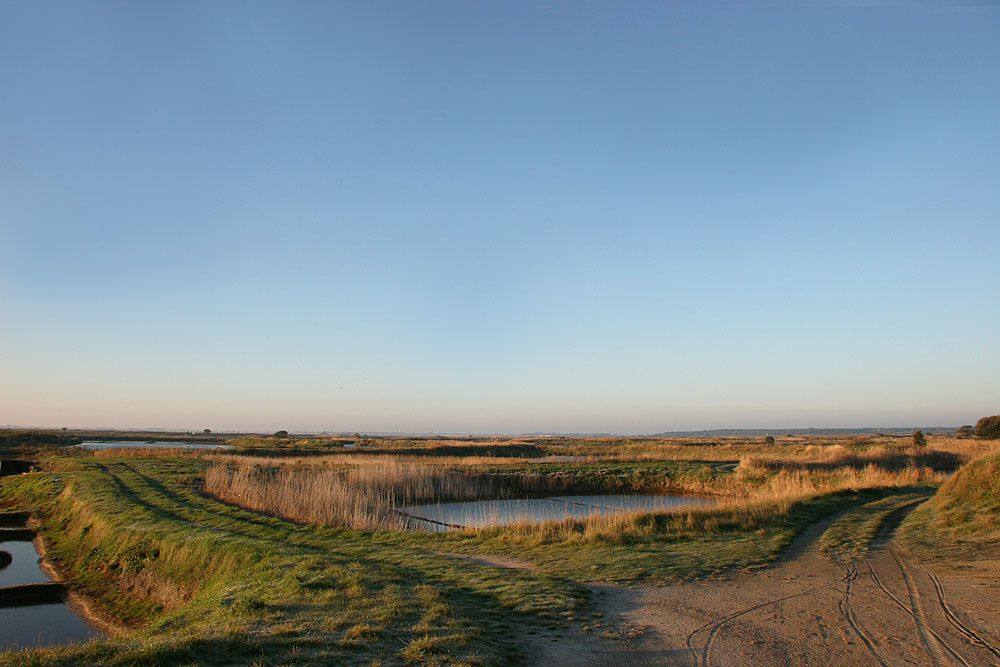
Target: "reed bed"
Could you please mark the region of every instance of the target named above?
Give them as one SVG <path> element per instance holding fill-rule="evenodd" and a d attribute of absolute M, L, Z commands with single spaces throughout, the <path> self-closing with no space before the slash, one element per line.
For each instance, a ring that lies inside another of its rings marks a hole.
<path fill-rule="evenodd" d="M 483 498 L 505 498 L 535 494 L 566 492 L 572 484 L 571 478 L 561 475 L 526 474 L 506 475 L 457 470 L 402 461 L 395 457 L 384 457 L 341 469 L 322 466 L 271 465 L 253 461 L 219 460 L 206 471 L 203 491 L 222 500 L 296 521 L 371 530 L 404 529 L 409 519 L 400 511 L 408 505 L 442 501 L 456 501 Z"/>

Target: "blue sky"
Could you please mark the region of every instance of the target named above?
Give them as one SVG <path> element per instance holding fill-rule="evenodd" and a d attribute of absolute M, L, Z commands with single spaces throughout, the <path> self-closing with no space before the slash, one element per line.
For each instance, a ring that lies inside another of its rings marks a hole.
<path fill-rule="evenodd" d="M 696 3 L 57 3 L 13 1 L 0 4 L 0 423 L 85 426 L 462 432 L 589 431 L 640 433 L 683 428 L 959 424 L 1000 410 L 1000 8 L 929 3 L 740 6 Z"/>

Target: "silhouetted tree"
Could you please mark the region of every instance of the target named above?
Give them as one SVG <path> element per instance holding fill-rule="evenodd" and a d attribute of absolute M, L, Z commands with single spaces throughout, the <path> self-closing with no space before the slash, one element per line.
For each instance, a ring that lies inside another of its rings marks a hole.
<path fill-rule="evenodd" d="M 279 430 L 274 433 L 274 436 L 278 438 L 288 438 L 289 434 L 286 430 Z"/>
<path fill-rule="evenodd" d="M 1000 415 L 994 415 L 981 418 L 976 424 L 975 433 L 976 437 L 986 439 L 1000 439 Z"/>
<path fill-rule="evenodd" d="M 203 433 L 207 434 L 211 433 L 211 429 L 207 428 L 206 427 L 203 431 Z"/>
<path fill-rule="evenodd" d="M 975 428 L 971 425 L 963 425 L 956 430 L 956 436 L 960 438 L 970 438 L 974 437 L 975 433 Z"/>

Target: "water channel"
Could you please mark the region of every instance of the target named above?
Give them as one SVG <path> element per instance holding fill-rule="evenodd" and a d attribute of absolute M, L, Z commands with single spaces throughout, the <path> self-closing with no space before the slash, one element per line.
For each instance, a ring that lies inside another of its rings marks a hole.
<path fill-rule="evenodd" d="M 0 533 L 0 550 L 9 553 L 13 560 L 5 567 L 0 568 L 0 652 L 33 647 L 46 646 L 80 642 L 101 636 L 100 632 L 86 623 L 66 601 L 52 600 L 51 593 L 39 596 L 45 601 L 36 603 L 23 599 L 16 601 L 9 599 L 7 594 L 11 588 L 28 585 L 54 583 L 41 567 L 41 559 L 33 541 L 25 536 L 9 540 Z"/>
<path fill-rule="evenodd" d="M 152 442 L 136 441 L 87 441 L 72 446 L 87 450 L 122 449 L 187 449 L 210 450 L 221 450 L 232 449 L 231 445 L 184 442 L 156 441 Z"/>

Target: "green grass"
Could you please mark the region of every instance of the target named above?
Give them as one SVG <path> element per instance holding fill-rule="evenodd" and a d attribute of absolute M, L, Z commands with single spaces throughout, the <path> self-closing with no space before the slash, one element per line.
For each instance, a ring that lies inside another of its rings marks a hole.
<path fill-rule="evenodd" d="M 60 571 L 100 612 L 133 628 L 122 636 L 92 644 L 0 655 L 0 665 L 157 664 L 372 664 L 512 664 L 522 659 L 522 635 L 580 620 L 596 626 L 584 581 L 657 582 L 717 575 L 729 569 L 769 562 L 806 526 L 844 508 L 884 496 L 885 492 L 840 492 L 796 504 L 786 511 L 735 521 L 708 513 L 693 522 L 686 516 L 649 515 L 635 519 L 631 532 L 616 538 L 590 534 L 585 524 L 569 522 L 550 530 L 493 529 L 479 533 L 421 533 L 371 532 L 296 524 L 217 502 L 194 491 L 191 484 L 207 464 L 198 458 L 94 458 L 77 455 L 43 459 L 46 472 L 0 480 L 0 499 L 7 506 L 31 509 L 43 519 L 40 530 Z M 714 476 L 728 472 L 715 466 L 653 463 L 555 466 L 575 475 L 636 479 L 671 474 Z M 537 566 L 537 570 L 501 568 L 447 555 L 454 553 L 519 559 Z"/>
<path fill-rule="evenodd" d="M 520 651 L 509 630 L 516 624 L 554 624 L 563 610 L 579 608 L 587 599 L 586 588 L 537 573 L 500 571 L 480 564 L 437 556 L 428 550 L 428 536 L 373 534 L 293 524 L 211 501 L 191 491 L 190 482 L 203 464 L 195 459 L 80 460 L 53 472 L 6 479 L 1 487 L 4 499 L 41 509 L 46 518 L 41 528 L 53 557 L 77 589 L 108 615 L 139 628 L 122 638 L 88 646 L 34 652 L 42 664 L 198 662 L 208 664 L 245 664 L 253 661 L 328 664 L 368 664 L 377 656 L 387 664 L 401 663 L 418 651 L 424 662 L 505 664 L 517 660 Z M 22 664 L 28 657 L 6 655 L 0 664 Z"/>
<path fill-rule="evenodd" d="M 865 555 L 890 515 L 914 504 L 925 501 L 932 493 L 931 489 L 924 488 L 916 491 L 905 489 L 896 489 L 892 495 L 850 509 L 835 521 L 821 536 L 820 545 L 824 553 L 835 560 L 846 561 Z"/>
<path fill-rule="evenodd" d="M 932 499 L 907 517 L 900 530 L 901 539 L 907 548 L 923 556 L 933 558 L 1000 558 L 1000 454 L 993 454 L 970 462 L 943 484 Z"/>
<path fill-rule="evenodd" d="M 561 527 L 531 529 L 521 532 L 502 528 L 455 536 L 452 549 L 471 554 L 510 553 L 550 574 L 571 579 L 617 583 L 660 583 L 719 576 L 735 568 L 747 568 L 776 560 L 793 539 L 813 523 L 842 510 L 899 492 L 882 489 L 838 492 L 793 504 L 787 513 L 775 512 L 735 518 L 726 512 L 698 514 L 691 520 L 685 515 L 646 515 L 635 518 L 630 531 L 620 536 L 589 535 L 584 522 L 568 522 Z"/>

